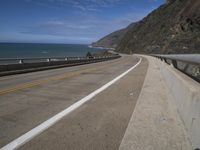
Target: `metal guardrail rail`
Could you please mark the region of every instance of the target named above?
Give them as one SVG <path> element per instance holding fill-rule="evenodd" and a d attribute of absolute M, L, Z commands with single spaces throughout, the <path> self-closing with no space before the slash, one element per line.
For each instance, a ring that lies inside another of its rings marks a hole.
<path fill-rule="evenodd" d="M 0 59 L 0 76 L 15 74 L 24 73 L 29 72 L 38 71 L 56 68 L 71 66 L 86 64 L 90 63 L 94 63 L 108 60 L 115 59 L 120 57 L 122 56 L 118 55 L 112 54 L 114 55 L 105 56 L 97 57 L 99 56 L 91 57 L 56 57 L 38 58 L 12 58 Z"/>
<path fill-rule="evenodd" d="M 86 60 L 91 59 L 89 60 L 102 59 L 109 58 L 119 56 L 117 55 L 112 55 L 110 56 L 94 57 L 45 57 L 29 58 L 0 58 L 0 65 L 16 64 L 21 64 L 32 63 L 47 62 L 63 61 L 81 60 Z"/>
<path fill-rule="evenodd" d="M 200 54 L 182 54 L 178 55 L 150 55 L 156 57 L 170 65 L 172 65 L 177 69 L 189 76 L 195 80 L 200 83 Z"/>

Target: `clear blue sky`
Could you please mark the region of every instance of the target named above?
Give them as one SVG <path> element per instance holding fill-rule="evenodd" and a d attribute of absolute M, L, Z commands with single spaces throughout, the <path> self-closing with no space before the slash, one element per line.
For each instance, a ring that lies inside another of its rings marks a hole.
<path fill-rule="evenodd" d="M 128 25 L 132 22 L 138 21 L 144 17 L 150 12 L 165 2 L 165 0 L 0 0 L 0 42 L 26 42 L 49 43 L 90 43 L 97 40 L 105 35 L 118 29 L 126 27 Z"/>

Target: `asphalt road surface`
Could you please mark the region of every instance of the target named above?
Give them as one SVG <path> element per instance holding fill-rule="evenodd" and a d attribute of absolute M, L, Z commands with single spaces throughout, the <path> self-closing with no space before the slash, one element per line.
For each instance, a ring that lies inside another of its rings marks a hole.
<path fill-rule="evenodd" d="M 78 101 L 126 71 L 140 61 L 138 57 L 132 56 L 124 56 L 118 59 L 94 64 L 57 69 L 17 75 L 9 76 L 0 78 L 0 147 L 2 147 L 31 130 L 45 121 Z M 101 150 L 105 149 L 110 150 L 118 149 L 119 146 L 123 137 L 141 90 L 148 66 L 147 60 L 142 59 L 141 63 L 134 69 L 118 81 L 72 112 L 64 117 L 58 122 L 31 140 L 20 147 L 18 149 L 43 150 L 67 149 L 72 150 L 86 150 L 90 149 Z"/>

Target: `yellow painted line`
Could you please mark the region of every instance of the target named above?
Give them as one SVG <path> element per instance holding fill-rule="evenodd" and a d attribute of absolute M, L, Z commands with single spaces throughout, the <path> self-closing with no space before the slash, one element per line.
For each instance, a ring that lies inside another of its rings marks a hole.
<path fill-rule="evenodd" d="M 48 78 L 49 79 L 44 79 L 35 81 L 22 84 L 16 85 L 18 86 L 11 87 L 4 89 L 0 90 L 0 95 L 1 95 L 17 91 L 25 89 L 36 86 L 50 82 L 64 79 L 75 76 L 79 75 L 82 72 L 76 72 L 74 73 L 69 73 L 62 75 L 57 76 Z M 83 72 L 86 71 L 88 70 L 84 70 Z"/>
<path fill-rule="evenodd" d="M 1 150 L 14 150 L 19 148 L 40 134 L 45 131 L 49 128 L 54 125 L 62 119 L 83 105 L 87 102 L 91 100 L 97 95 L 105 90 L 114 84 L 133 70 L 140 64 L 142 59 L 140 58 L 139 62 L 138 62 L 133 66 L 127 70 L 110 81 L 94 91 L 88 95 L 81 99 L 77 101 L 73 104 L 50 118 L 44 122 L 35 127 L 29 131 L 20 136 L 1 148 Z"/>
<path fill-rule="evenodd" d="M 18 91 L 26 89 L 37 86 L 47 83 L 54 81 L 62 80 L 68 78 L 76 76 L 82 73 L 84 73 L 97 70 L 102 69 L 109 66 L 113 65 L 114 63 L 110 64 L 106 64 L 106 66 L 100 66 L 95 68 L 91 68 L 80 71 L 75 71 L 70 73 L 66 73 L 61 75 L 50 77 L 46 79 L 43 79 L 30 82 L 22 84 L 21 84 L 11 87 L 3 89 L 0 90 L 0 95 L 7 94 L 9 93 Z M 115 62 L 117 64 L 121 62 Z"/>

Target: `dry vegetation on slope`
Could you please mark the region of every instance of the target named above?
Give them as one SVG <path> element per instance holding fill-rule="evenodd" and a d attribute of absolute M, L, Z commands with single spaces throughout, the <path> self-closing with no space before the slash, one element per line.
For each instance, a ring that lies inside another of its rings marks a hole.
<path fill-rule="evenodd" d="M 108 45 L 110 44 L 105 45 L 102 42 L 101 45 L 103 47 L 115 47 L 117 51 L 127 53 L 160 53 L 164 54 L 177 53 L 200 53 L 200 0 L 168 0 L 166 3 L 155 10 L 142 20 L 133 26 L 129 26 L 129 27 L 123 30 L 127 31 L 119 38 L 113 42 L 115 44 Z M 104 40 L 107 40 L 107 44 L 110 39 L 105 36 Z"/>

